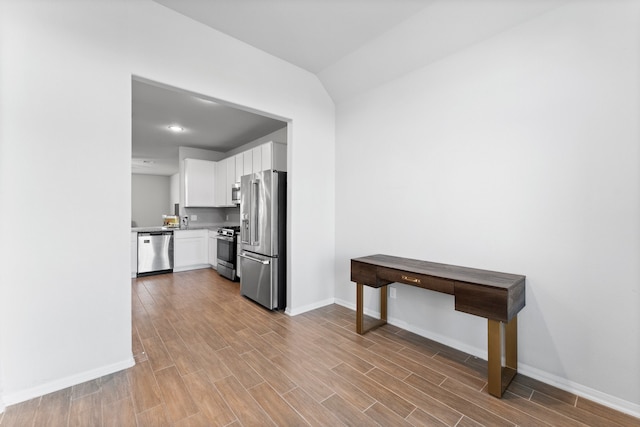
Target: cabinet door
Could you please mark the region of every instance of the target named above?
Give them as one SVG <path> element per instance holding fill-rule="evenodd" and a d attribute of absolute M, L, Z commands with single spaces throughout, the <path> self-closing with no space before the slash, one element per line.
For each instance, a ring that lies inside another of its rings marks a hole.
<path fill-rule="evenodd" d="M 243 154 L 243 175 L 245 175 L 249 174 L 253 172 L 253 157 L 252 152 L 250 149 L 249 151 L 245 151 Z"/>
<path fill-rule="evenodd" d="M 215 207 L 215 188 L 216 162 L 197 159 L 184 159 L 185 185 L 185 207 Z"/>
<path fill-rule="evenodd" d="M 273 169 L 272 162 L 272 154 L 273 142 L 269 142 L 261 146 L 261 162 L 262 170 L 269 170 Z"/>
<path fill-rule="evenodd" d="M 202 267 L 208 264 L 208 242 L 207 240 L 208 234 L 207 230 L 189 230 L 187 231 L 178 231 L 174 232 L 174 270 L 192 266 L 197 268 L 198 266 Z"/>
<path fill-rule="evenodd" d="M 215 201 L 215 207 L 221 207 L 226 205 L 226 191 L 225 193 L 227 174 L 226 170 L 227 166 L 225 159 L 216 163 Z"/>
<path fill-rule="evenodd" d="M 235 166 L 236 166 L 235 157 L 232 157 L 225 160 L 226 166 L 226 177 L 225 181 L 226 185 L 225 190 L 225 206 L 233 206 L 232 199 L 232 186 L 235 182 L 235 175 L 236 177 Z"/>
<path fill-rule="evenodd" d="M 241 181 L 241 177 L 245 174 L 243 173 L 244 167 L 243 153 L 241 153 L 235 156 L 234 155 L 235 163 L 235 183 L 240 183 Z"/>
<path fill-rule="evenodd" d="M 262 150 L 261 146 L 257 146 L 259 147 L 254 148 L 251 150 L 252 156 L 252 172 L 255 173 L 259 172 L 263 170 L 262 165 Z"/>
<path fill-rule="evenodd" d="M 285 144 L 274 142 L 270 142 L 271 150 L 271 169 L 281 171 L 287 171 L 287 145 Z"/>

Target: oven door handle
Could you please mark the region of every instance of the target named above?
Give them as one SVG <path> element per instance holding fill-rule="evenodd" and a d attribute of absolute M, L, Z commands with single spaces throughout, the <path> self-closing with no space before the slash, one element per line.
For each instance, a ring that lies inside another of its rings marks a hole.
<path fill-rule="evenodd" d="M 216 238 L 221 240 L 230 241 L 228 242 L 233 242 L 235 239 L 232 237 L 221 235 L 217 235 Z"/>
<path fill-rule="evenodd" d="M 244 254 L 240 254 L 239 256 L 246 259 L 263 264 L 263 265 L 267 265 L 271 262 L 268 260 L 261 260 L 256 258 L 250 257 Z"/>

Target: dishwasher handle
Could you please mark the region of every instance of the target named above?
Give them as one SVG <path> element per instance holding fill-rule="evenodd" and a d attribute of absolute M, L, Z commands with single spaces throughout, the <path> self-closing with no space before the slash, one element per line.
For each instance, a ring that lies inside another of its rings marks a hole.
<path fill-rule="evenodd" d="M 271 262 L 268 260 L 262 260 L 248 256 L 243 253 L 239 255 L 240 257 L 256 262 L 260 263 L 264 265 L 267 265 Z"/>

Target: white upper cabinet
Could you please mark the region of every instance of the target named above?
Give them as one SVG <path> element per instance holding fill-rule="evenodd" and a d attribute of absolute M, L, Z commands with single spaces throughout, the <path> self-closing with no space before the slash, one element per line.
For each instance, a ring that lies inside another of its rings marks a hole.
<path fill-rule="evenodd" d="M 217 162 L 216 173 L 215 198 L 216 207 L 228 207 L 235 206 L 232 202 L 232 187 L 235 182 L 236 174 L 236 161 L 235 157 L 231 157 Z"/>
<path fill-rule="evenodd" d="M 197 159 L 184 159 L 185 192 L 185 207 L 229 207 L 236 206 L 232 201 L 232 185 L 240 182 L 243 175 L 268 170 L 286 171 L 287 163 L 287 145 L 275 142 L 269 142 L 254 148 L 217 162 Z"/>
<path fill-rule="evenodd" d="M 243 152 L 243 175 L 249 174 L 253 172 L 253 158 L 251 150 Z"/>
<path fill-rule="evenodd" d="M 287 171 L 287 148 L 286 144 L 274 142 L 269 142 L 260 146 L 261 152 L 261 162 L 262 170 L 270 170 Z"/>
<path fill-rule="evenodd" d="M 244 164 L 243 153 L 241 153 L 234 156 L 235 162 L 235 183 L 239 183 L 241 182 L 241 178 L 244 174 Z"/>
<path fill-rule="evenodd" d="M 232 201 L 232 187 L 235 182 L 236 174 L 235 167 L 236 169 L 236 164 L 235 157 L 231 157 L 225 160 L 226 166 L 226 186 L 225 190 L 226 198 L 226 206 L 235 206 Z"/>
<path fill-rule="evenodd" d="M 270 170 L 287 171 L 287 148 L 286 144 L 274 142 L 268 142 L 243 153 L 244 155 L 244 174 L 255 173 L 266 170 Z M 247 157 L 251 157 L 251 169 L 247 169 L 248 163 L 246 159 Z"/>
<path fill-rule="evenodd" d="M 215 192 L 216 162 L 197 159 L 184 159 L 184 166 L 185 192 L 185 207 L 216 207 Z"/>
<path fill-rule="evenodd" d="M 259 147 L 256 147 L 251 150 L 252 156 L 252 172 L 255 173 L 259 172 L 263 170 L 262 165 L 262 146 L 257 146 Z"/>
<path fill-rule="evenodd" d="M 215 196 L 215 206 L 222 207 L 226 205 L 226 194 L 225 190 L 227 177 L 227 163 L 225 160 L 217 161 L 216 169 Z"/>
<path fill-rule="evenodd" d="M 215 194 L 216 206 L 219 207 L 228 207 L 235 206 L 232 202 L 232 186 L 235 182 L 236 174 L 236 160 L 234 156 L 217 162 Z"/>

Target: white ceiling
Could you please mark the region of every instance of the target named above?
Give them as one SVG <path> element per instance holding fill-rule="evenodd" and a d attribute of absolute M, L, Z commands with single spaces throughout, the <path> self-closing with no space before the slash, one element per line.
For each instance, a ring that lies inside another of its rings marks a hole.
<path fill-rule="evenodd" d="M 179 13 L 316 74 L 336 103 L 351 96 L 384 83 L 457 52 L 572 0 L 153 0 Z"/>
<path fill-rule="evenodd" d="M 572 0 L 153 0 L 179 13 L 316 74 L 336 103 L 351 96 L 399 77 L 487 39 Z M 134 173 L 170 174 L 177 172 L 177 149 L 179 145 L 226 151 L 284 126 L 282 123 L 217 104 L 209 104 L 189 94 L 139 82 L 133 82 L 133 139 Z M 167 121 L 179 121 L 188 130 L 182 134 L 171 134 L 166 131 Z M 137 167 L 135 159 L 155 158 L 156 164 Z"/>
<path fill-rule="evenodd" d="M 225 152 L 282 128 L 286 126 L 286 122 L 275 120 L 221 104 L 202 96 L 138 79 L 132 79 L 132 173 L 162 175 L 171 175 L 178 172 L 178 147 L 183 146 Z M 177 133 L 169 130 L 168 126 L 173 124 L 179 125 L 185 129 Z"/>
<path fill-rule="evenodd" d="M 154 0 L 184 15 L 316 74 L 406 19 L 428 5 L 435 0 L 207 0 Z"/>

